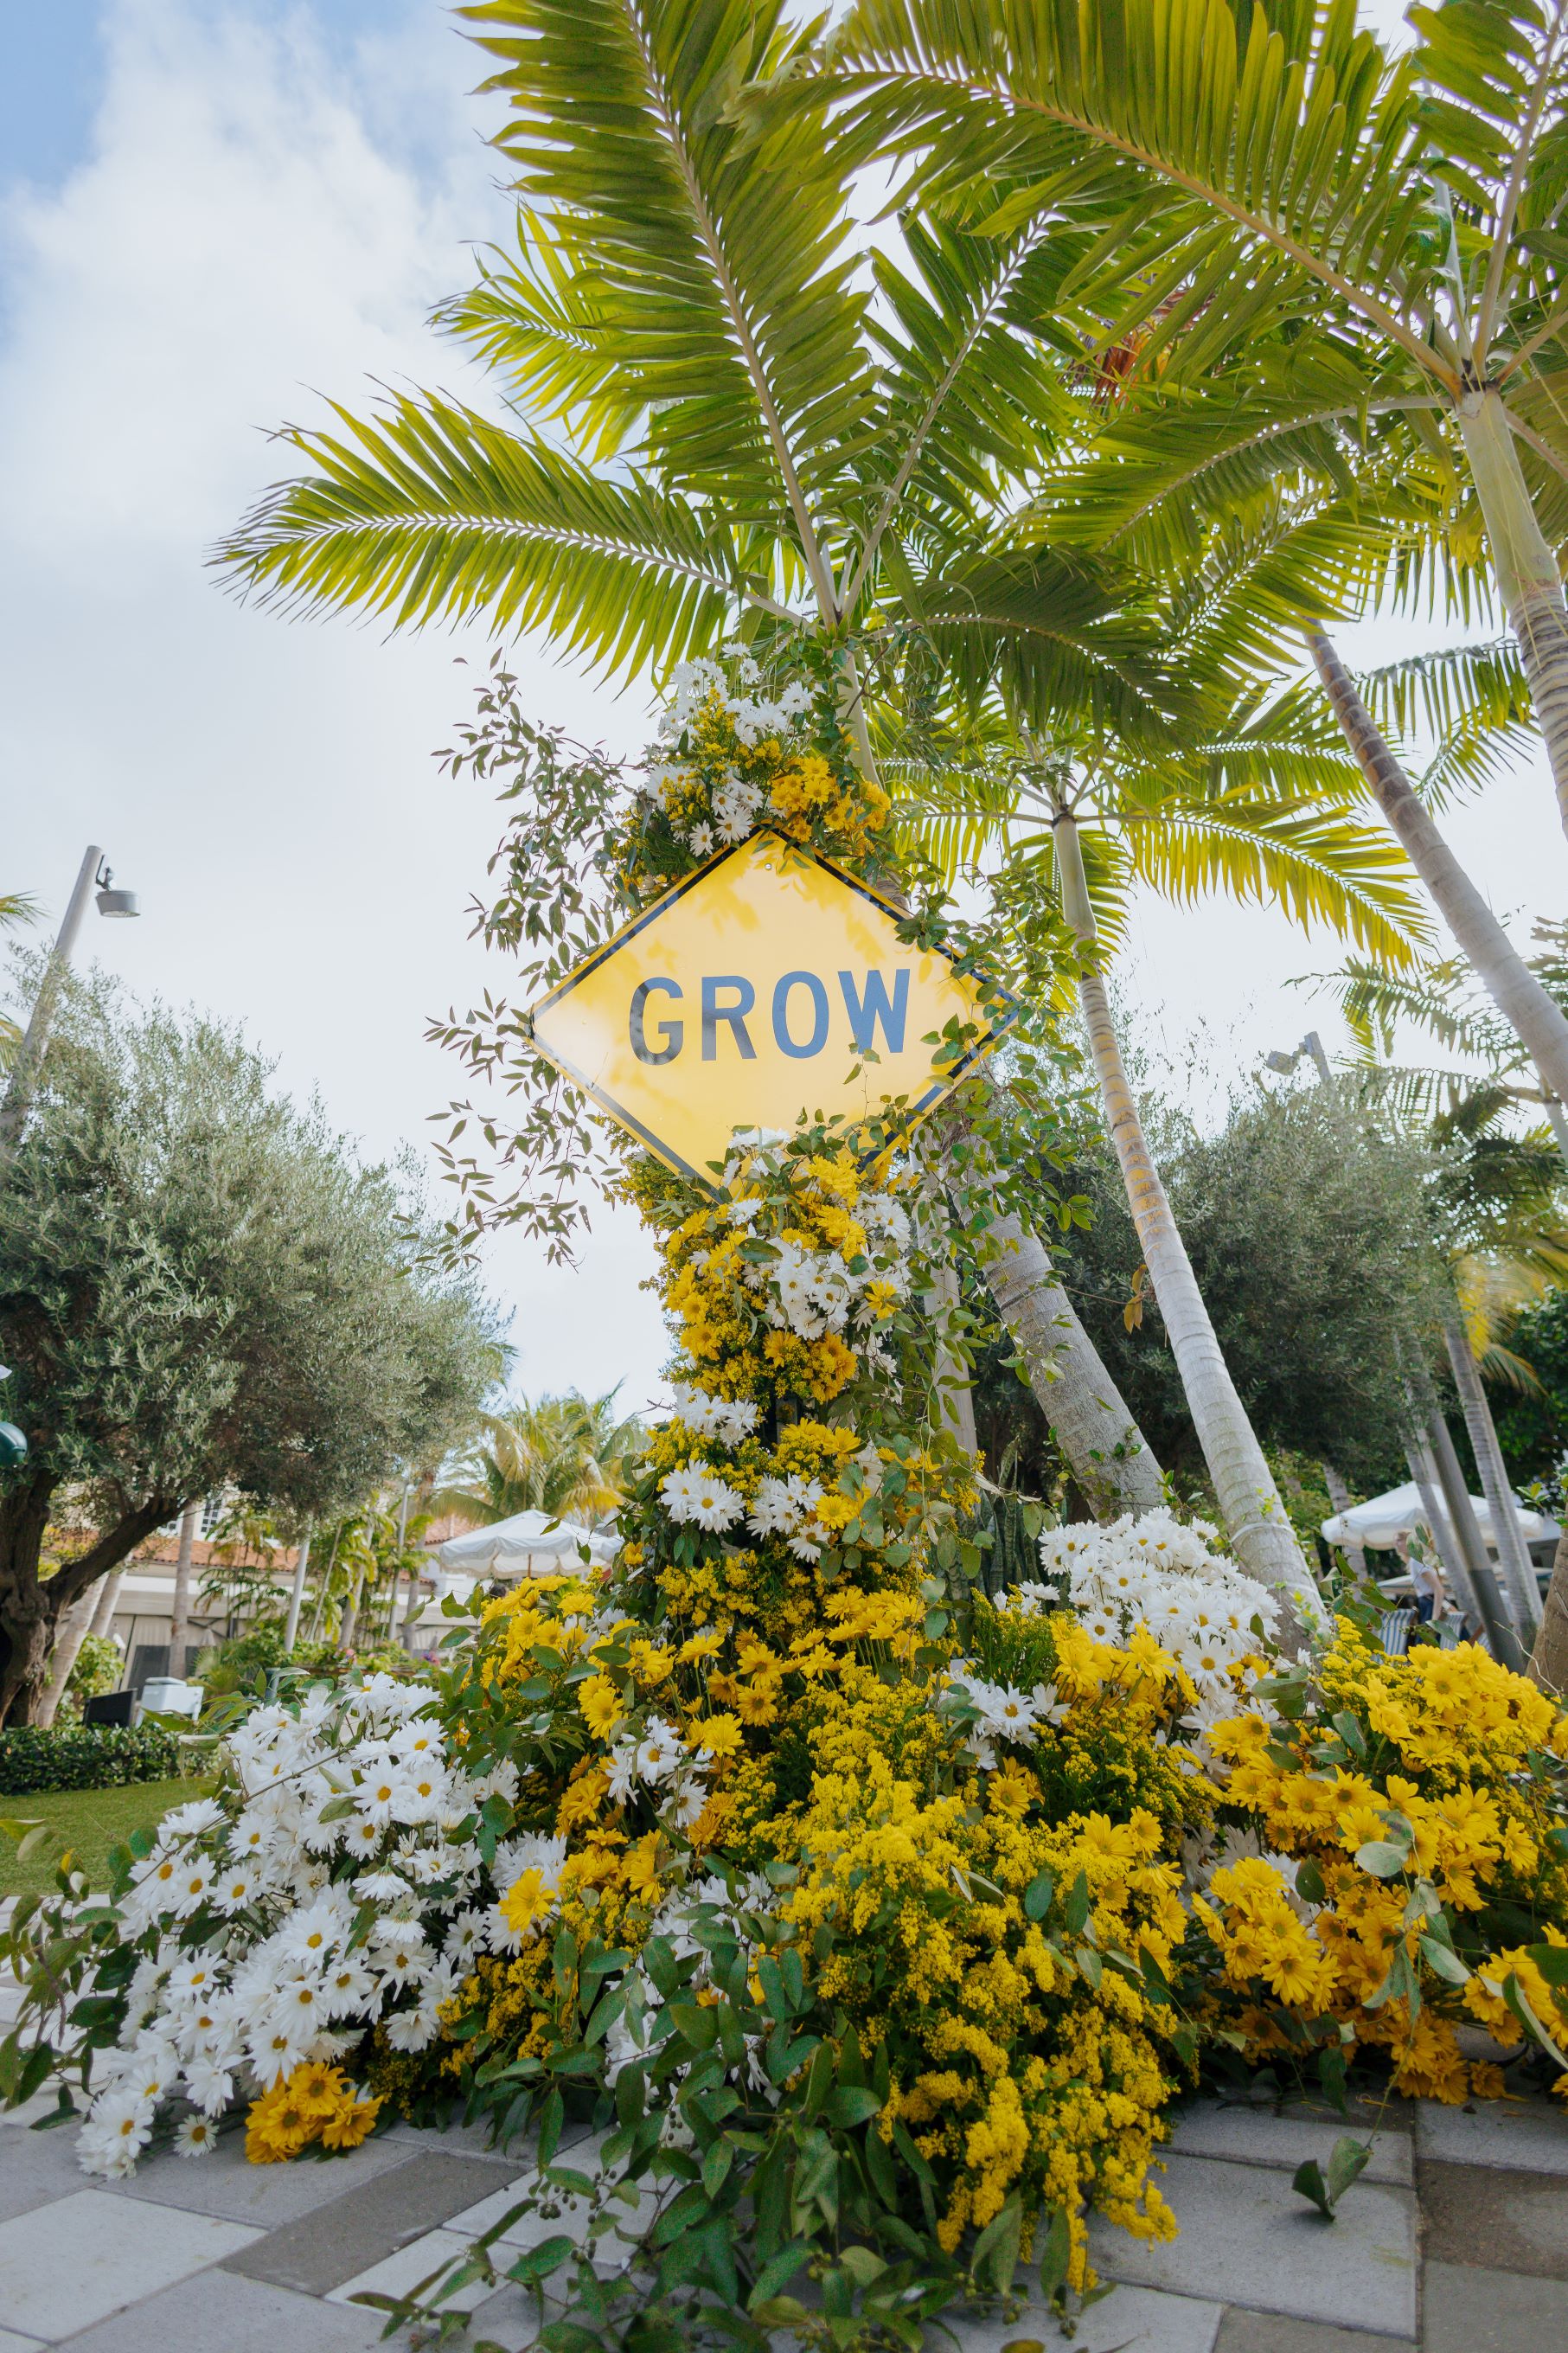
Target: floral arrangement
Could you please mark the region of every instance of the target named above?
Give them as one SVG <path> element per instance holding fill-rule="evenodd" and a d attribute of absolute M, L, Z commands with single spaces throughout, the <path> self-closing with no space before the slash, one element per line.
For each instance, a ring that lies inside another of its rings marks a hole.
<path fill-rule="evenodd" d="M 763 672 L 753 658 L 737 647 L 721 662 L 700 658 L 677 669 L 658 739 L 643 764 L 646 782 L 624 831 L 616 863 L 621 891 L 637 904 L 658 894 L 673 880 L 718 851 L 737 846 L 763 826 L 806 848 L 864 866 L 891 807 L 880 787 L 862 777 L 837 721 L 834 689 L 828 679 L 793 679 L 772 695 L 761 692 Z"/>
<path fill-rule="evenodd" d="M 374 2038 L 390 2050 L 419 2052 L 436 2041 L 439 2013 L 488 1929 L 485 1912 L 472 1902 L 483 1875 L 479 1853 L 462 1828 L 511 1781 L 504 1766 L 478 1779 L 450 1761 L 442 1731 L 426 1718 L 429 1686 L 378 1674 L 355 1690 L 312 1689 L 297 1707 L 258 1706 L 227 1736 L 222 1791 L 176 1808 L 119 1855 L 110 1905 L 87 1908 L 80 1970 L 94 1972 L 74 2063 L 92 2089 L 78 2154 L 89 2172 L 125 2175 L 156 2132 L 193 2158 L 212 2148 L 212 2125 L 248 2086 L 252 2156 L 283 2158 L 318 2137 L 328 2149 L 355 2146 L 374 2126 L 379 2102 L 356 2094 L 336 2063 Z M 30 2000 L 58 1992 L 47 1970 L 34 1975 Z"/>
<path fill-rule="evenodd" d="M 1541 2048 L 1561 2071 L 1568 2013 L 1568 1719 L 1550 1697 L 1476 1647 L 1422 1644 L 1389 1660 L 1369 1632 L 1345 1619 L 1321 1662 L 1262 1685 L 1265 1706 L 1211 1727 L 1210 1748 L 1226 1762 L 1226 1812 L 1255 1833 L 1265 1852 L 1218 1867 L 1194 1907 L 1215 2016 L 1248 2058 L 1319 2056 L 1331 2083 L 1358 2049 L 1385 2053 L 1394 2091 L 1452 2102 L 1501 2093 L 1505 2081 L 1493 2059 L 1465 2055 L 1458 2036 L 1465 2024 L 1488 2028 L 1500 2042 Z"/>
<path fill-rule="evenodd" d="M 1360 2044 L 1386 2055 L 1401 2089 L 1496 2089 L 1453 2039 L 1460 2018 L 1552 2041 L 1568 2024 L 1563 1718 L 1539 1693 L 1475 1652 L 1383 1654 L 1347 1623 L 1316 1669 L 1278 1659 L 1279 1601 L 1217 1553 L 1214 1530 L 1165 1514 L 1045 1535 L 1039 1573 L 992 1601 L 963 1568 L 977 1470 L 934 1410 L 933 1363 L 946 1344 L 937 1176 L 893 1123 L 740 1137 L 712 1189 L 623 1155 L 617 1180 L 653 1231 L 677 1355 L 674 1411 L 652 1433 L 610 1569 L 536 1580 L 461 1613 L 427 1677 L 315 1690 L 249 1714 L 228 1739 L 218 1790 L 117 1858 L 107 1904 L 65 1865 L 57 1901 L 20 1905 L 5 1945 L 27 1978 L 24 2025 L 0 2049 L 0 2092 L 18 2099 L 62 2067 L 89 2088 L 83 2161 L 119 2173 L 163 2129 L 195 2156 L 232 2116 L 258 2162 L 350 2147 L 393 2117 L 461 2109 L 504 2142 L 537 2129 L 536 2206 L 585 2200 L 584 2230 L 502 2255 L 503 2215 L 422 2306 L 427 2317 L 474 2280 L 565 2278 L 573 2313 L 543 2332 L 552 2353 L 618 2344 L 634 2316 L 642 2342 L 919 2340 L 925 2322 L 963 2296 L 1007 2297 L 1026 2260 L 1047 2299 L 1089 2295 L 1088 2211 L 1154 2239 L 1176 2227 L 1151 2175 L 1169 2105 L 1209 2049 L 1333 2062 Z M 863 865 L 887 815 L 838 730 L 828 681 L 764 700 L 743 658 L 685 673 L 644 791 L 605 839 L 606 866 L 634 904 L 761 823 Z M 569 2111 L 602 2132 L 594 2179 L 556 2161 Z"/>

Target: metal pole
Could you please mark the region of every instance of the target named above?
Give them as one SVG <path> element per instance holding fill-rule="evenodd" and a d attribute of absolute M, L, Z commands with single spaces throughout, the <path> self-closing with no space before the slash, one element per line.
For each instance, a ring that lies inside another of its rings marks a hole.
<path fill-rule="evenodd" d="M 309 1563 L 311 1537 L 308 1530 L 301 1539 L 298 1553 L 285 1630 L 285 1652 L 291 1653 L 296 1642 Z"/>
<path fill-rule="evenodd" d="M 50 953 L 7 1091 L 0 1109 L 0 1177 L 7 1172 L 16 1153 L 41 1068 L 63 976 L 69 965 L 88 900 L 105 854 L 100 845 L 88 846 L 59 931 Z"/>
<path fill-rule="evenodd" d="M 1313 1030 L 1307 1033 L 1298 1051 L 1306 1051 L 1313 1060 L 1321 1082 L 1325 1085 L 1332 1085 L 1332 1074 L 1331 1065 L 1318 1032 Z"/>
<path fill-rule="evenodd" d="M 191 1573 L 195 1541 L 199 1532 L 204 1507 L 199 1498 L 186 1506 L 179 1521 L 177 1556 L 170 1625 L 169 1673 L 183 1680 L 184 1675 L 184 1652 L 188 1643 Z"/>

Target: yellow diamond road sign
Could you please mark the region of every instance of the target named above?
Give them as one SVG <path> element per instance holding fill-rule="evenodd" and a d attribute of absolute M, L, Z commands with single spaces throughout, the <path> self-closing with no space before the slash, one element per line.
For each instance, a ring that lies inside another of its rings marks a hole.
<path fill-rule="evenodd" d="M 898 938 L 899 913 L 883 897 L 829 861 L 763 832 L 710 860 L 644 912 L 531 1008 L 534 1043 L 551 1061 L 677 1172 L 710 1183 L 736 1128 L 793 1129 L 803 1112 L 855 1119 L 901 1097 L 922 1113 L 942 1098 L 1009 1024 L 1012 1010 L 983 1008 L 980 994 L 947 955 L 913 948 Z M 979 1031 L 958 1064 L 942 1062 L 931 1039 L 954 1019 Z"/>

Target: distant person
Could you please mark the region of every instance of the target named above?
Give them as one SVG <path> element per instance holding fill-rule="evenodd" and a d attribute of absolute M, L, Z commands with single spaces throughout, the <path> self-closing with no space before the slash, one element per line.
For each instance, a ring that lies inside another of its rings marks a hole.
<path fill-rule="evenodd" d="M 1440 1610 L 1446 1612 L 1451 1605 L 1429 1537 L 1425 1529 L 1418 1525 L 1408 1534 L 1396 1537 L 1396 1550 L 1410 1577 L 1417 1619 L 1422 1624 L 1430 1624 Z"/>

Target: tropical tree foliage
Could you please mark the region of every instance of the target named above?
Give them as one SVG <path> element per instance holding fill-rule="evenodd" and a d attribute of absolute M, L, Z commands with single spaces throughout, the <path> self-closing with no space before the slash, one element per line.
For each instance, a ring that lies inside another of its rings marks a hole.
<path fill-rule="evenodd" d="M 433 1511 L 452 1511 L 478 1525 L 490 1525 L 529 1509 L 595 1525 L 617 1510 L 628 1493 L 628 1482 L 644 1442 L 643 1424 L 616 1411 L 615 1392 L 592 1399 L 575 1391 L 517 1401 L 497 1413 L 484 1415 L 477 1441 L 447 1472 L 433 1500 Z"/>
<path fill-rule="evenodd" d="M 30 1443 L 26 1462 L 0 1475 L 0 1711 L 26 1711 L 40 1683 L 57 1616 L 192 1499 L 229 1486 L 297 1527 L 343 1508 L 395 1466 L 459 1439 L 500 1367 L 489 1308 L 469 1284 L 422 1266 L 423 1229 L 405 1189 L 387 1170 L 363 1167 L 314 1111 L 303 1113 L 272 1090 L 268 1068 L 237 1035 L 205 1019 L 141 1011 L 102 983 L 68 990 L 31 1118 L 0 1199 L 0 1358 L 14 1368 L 6 1402 Z M 93 1526 L 44 1582 L 38 1558 L 53 1498 L 64 1488 Z"/>
<path fill-rule="evenodd" d="M 1436 525 L 1460 558 L 1486 556 L 1518 638 L 1568 826 L 1568 627 L 1552 546 L 1568 533 L 1568 438 L 1559 397 L 1568 322 L 1557 221 L 1568 151 L 1568 10 L 1560 0 L 1454 0 L 1411 11 L 1415 45 L 1394 56 L 1358 23 L 1352 0 L 1112 0 L 1086 13 L 1075 0 L 858 0 L 835 45 L 829 84 L 848 104 L 851 137 L 899 142 L 918 163 L 926 204 L 998 239 L 1057 220 L 1077 236 L 1078 267 L 1054 291 L 1052 332 L 1140 387 L 1119 424 L 1112 480 L 1100 473 L 1088 537 L 1100 545 L 1135 527 L 1176 544 L 1198 519 L 1293 465 L 1342 479 L 1351 448 L 1371 447 L 1384 473 L 1384 500 L 1422 526 L 1385 576 L 1408 583 Z"/>

